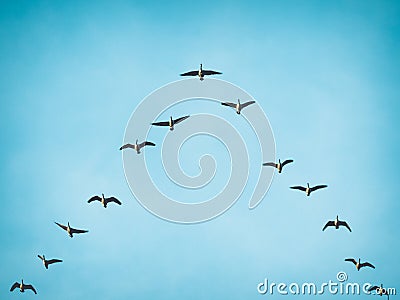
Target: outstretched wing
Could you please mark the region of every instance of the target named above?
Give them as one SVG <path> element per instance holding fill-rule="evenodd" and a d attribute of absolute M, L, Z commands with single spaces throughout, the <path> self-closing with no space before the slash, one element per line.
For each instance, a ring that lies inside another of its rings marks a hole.
<path fill-rule="evenodd" d="M 157 122 L 151 123 L 152 125 L 159 126 L 169 126 L 169 122 L 165 121 L 163 122 Z"/>
<path fill-rule="evenodd" d="M 362 263 L 361 262 L 360 267 L 370 267 L 374 269 L 375 269 L 375 265 L 374 267 L 371 263 L 367 262 L 364 262 L 366 263 Z"/>
<path fill-rule="evenodd" d="M 143 142 L 138 145 L 140 147 L 138 148 L 143 148 L 145 146 L 156 146 L 154 143 L 146 141 Z"/>
<path fill-rule="evenodd" d="M 203 75 L 209 75 L 222 74 L 221 72 L 210 70 L 202 70 Z"/>
<path fill-rule="evenodd" d="M 173 122 L 175 123 L 173 124 L 177 124 L 190 117 L 189 116 L 188 114 L 187 116 L 181 117 L 177 119 L 176 118 Z"/>
<path fill-rule="evenodd" d="M 65 226 L 56 222 L 54 223 L 56 224 L 60 227 L 65 230 L 67 230 L 67 226 Z"/>
<path fill-rule="evenodd" d="M 375 286 L 370 287 L 368 290 L 368 292 L 375 291 L 381 287 L 375 285 Z"/>
<path fill-rule="evenodd" d="M 338 224 L 340 226 L 344 226 L 351 232 L 352 231 L 347 222 L 343 221 L 339 221 Z"/>
<path fill-rule="evenodd" d="M 328 186 L 326 185 L 319 185 L 315 186 L 311 188 L 310 189 L 311 192 L 315 191 L 319 189 L 325 188 Z"/>
<path fill-rule="evenodd" d="M 248 101 L 248 102 L 241 104 L 241 107 L 242 109 L 250 105 L 255 103 L 255 101 Z"/>
<path fill-rule="evenodd" d="M 71 233 L 76 234 L 86 233 L 89 231 L 87 230 L 83 230 L 79 229 L 71 228 Z"/>
<path fill-rule="evenodd" d="M 106 202 L 108 203 L 109 202 L 114 202 L 120 205 L 122 204 L 117 198 L 113 197 L 108 197 L 110 198 L 106 198 Z"/>
<path fill-rule="evenodd" d="M 293 186 L 289 188 L 294 189 L 300 190 L 305 192 L 306 190 L 306 188 L 301 186 Z"/>
<path fill-rule="evenodd" d="M 46 261 L 49 263 L 47 264 L 59 263 L 63 261 L 59 259 L 58 259 L 53 259 Z"/>
<path fill-rule="evenodd" d="M 273 162 L 266 162 L 268 163 L 263 163 L 263 166 L 271 166 L 277 168 L 277 164 Z"/>
<path fill-rule="evenodd" d="M 221 105 L 228 106 L 233 108 L 237 108 L 236 107 L 237 104 L 229 102 L 222 102 Z"/>
<path fill-rule="evenodd" d="M 95 196 L 91 197 L 88 201 L 88 203 L 90 203 L 94 201 L 101 201 L 101 198 L 98 196 Z"/>
<path fill-rule="evenodd" d="M 10 291 L 12 291 L 16 288 L 19 287 L 20 284 L 17 282 L 15 282 L 10 289 Z"/>
<path fill-rule="evenodd" d="M 355 266 L 357 264 L 356 260 L 352 258 L 348 258 L 344 260 L 350 262 L 352 262 Z"/>
<path fill-rule="evenodd" d="M 127 144 L 126 144 L 119 148 L 121 149 L 118 150 L 124 150 L 122 149 L 130 148 L 134 149 L 135 147 L 135 145 L 129 143 Z"/>
<path fill-rule="evenodd" d="M 335 226 L 334 221 L 328 221 L 325 225 L 322 230 L 323 232 L 327 227 L 331 226 Z"/>
<path fill-rule="evenodd" d="M 293 160 L 291 159 L 287 159 L 289 160 L 285 160 L 282 164 L 282 167 L 290 163 L 293 163 Z"/>
<path fill-rule="evenodd" d="M 196 76 L 198 75 L 198 71 L 191 71 L 184 73 L 180 74 L 180 76 Z"/>
<path fill-rule="evenodd" d="M 25 290 L 26 289 L 31 289 L 36 295 L 37 293 L 35 289 L 32 285 L 28 284 L 30 285 L 24 285 Z"/>

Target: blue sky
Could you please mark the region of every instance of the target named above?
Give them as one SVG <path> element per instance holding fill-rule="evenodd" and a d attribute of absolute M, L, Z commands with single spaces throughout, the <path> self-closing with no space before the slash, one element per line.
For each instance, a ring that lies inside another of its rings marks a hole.
<path fill-rule="evenodd" d="M 398 130 L 400 69 L 400 5 L 395 1 L 296 1 L 222 2 L 200 1 L 196 3 L 170 2 L 88 1 L 84 3 L 55 1 L 3 1 L 0 7 L 0 53 L 1 171 L 2 211 L 0 221 L 1 260 L 0 297 L 27 298 L 22 294 L 8 291 L 13 282 L 22 278 L 36 287 L 41 299 L 185 299 L 251 299 L 284 296 L 258 295 L 255 286 L 266 277 L 275 282 L 334 281 L 337 271 L 345 271 L 353 282 L 381 283 L 399 289 L 399 207 L 397 188 L 400 145 Z M 209 222 L 190 226 L 170 223 L 157 218 L 143 209 L 133 197 L 125 180 L 120 152 L 125 126 L 136 105 L 152 91 L 179 78 L 178 74 L 198 67 L 199 63 L 225 73 L 220 77 L 239 86 L 251 94 L 264 109 L 273 128 L 278 158 L 293 157 L 296 162 L 275 178 L 268 195 L 255 210 L 248 211 L 248 189 L 227 213 Z M 124 204 L 120 207 L 110 205 L 108 209 L 85 203 L 91 196 L 102 193 L 119 197 Z M 327 183 L 330 187 L 309 197 L 287 187 L 307 182 L 312 184 Z M 354 232 L 321 229 L 325 222 L 338 215 L 349 222 Z M 89 234 L 70 238 L 54 225 L 55 221 L 90 230 Z M 347 257 L 359 257 L 376 265 L 376 269 L 358 271 L 343 259 Z M 64 259 L 63 263 L 44 270 L 36 254 Z M 359 298 L 363 296 L 339 296 L 346 298 Z"/>

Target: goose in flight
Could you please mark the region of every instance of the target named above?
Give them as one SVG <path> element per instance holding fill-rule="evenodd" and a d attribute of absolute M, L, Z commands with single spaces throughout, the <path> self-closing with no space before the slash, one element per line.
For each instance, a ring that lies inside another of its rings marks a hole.
<path fill-rule="evenodd" d="M 100 201 L 104 208 L 107 208 L 107 204 L 111 202 L 113 202 L 119 205 L 123 204 L 116 198 L 114 197 L 105 198 L 104 194 L 102 192 L 102 196 L 100 197 L 96 195 L 97 196 L 94 196 L 88 200 L 88 203 L 90 203 L 94 201 Z"/>
<path fill-rule="evenodd" d="M 53 259 L 47 260 L 45 259 L 45 255 L 38 255 L 38 257 L 42 260 L 43 264 L 47 270 L 50 264 L 62 262 L 62 260 L 58 259 Z"/>
<path fill-rule="evenodd" d="M 296 189 L 305 192 L 307 196 L 310 196 L 311 192 L 315 191 L 319 189 L 325 188 L 328 186 L 326 185 L 318 185 L 310 188 L 309 183 L 307 183 L 307 187 L 299 186 L 293 186 L 289 188 L 294 189 Z"/>
<path fill-rule="evenodd" d="M 122 146 L 119 150 L 122 150 L 127 148 L 131 148 L 135 150 L 136 150 L 137 154 L 138 154 L 142 153 L 140 151 L 143 147 L 148 146 L 156 146 L 155 144 L 151 142 L 145 141 L 139 144 L 138 145 L 138 140 L 137 138 L 135 144 L 132 144 L 128 143 Z"/>
<path fill-rule="evenodd" d="M 282 168 L 286 165 L 290 163 L 293 163 L 293 160 L 291 159 L 285 160 L 285 161 L 281 163 L 281 161 L 279 158 L 278 163 L 271 162 L 263 163 L 263 166 L 270 166 L 275 167 L 278 171 L 278 173 L 280 173 L 282 172 Z"/>
<path fill-rule="evenodd" d="M 335 217 L 337 218 L 333 221 L 328 221 L 325 225 L 322 230 L 323 232 L 327 227 L 332 226 L 336 228 L 334 229 L 339 229 L 340 226 L 345 226 L 350 232 L 352 231 L 348 224 L 344 221 L 340 221 L 338 218 L 338 216 Z"/>
<path fill-rule="evenodd" d="M 255 103 L 255 101 L 249 101 L 242 104 L 241 103 L 239 98 L 237 103 L 226 102 L 222 102 L 221 105 L 222 105 L 234 108 L 235 109 L 237 114 L 240 114 L 242 109 L 250 105 Z"/>
<path fill-rule="evenodd" d="M 382 284 L 379 286 L 375 285 L 369 288 L 368 291 L 369 292 L 374 291 L 377 293 L 375 294 L 381 296 L 383 295 L 387 295 L 389 300 L 389 295 L 388 290 L 383 287 L 383 284 Z"/>
<path fill-rule="evenodd" d="M 359 257 L 358 262 L 353 258 L 348 258 L 344 260 L 350 262 L 351 262 L 355 265 L 357 270 L 358 270 L 359 272 L 360 268 L 365 267 L 370 267 L 374 269 L 375 269 L 375 265 L 374 267 L 371 263 L 367 262 L 362 263 L 361 264 L 360 259 Z"/>
<path fill-rule="evenodd" d="M 202 65 L 201 63 L 200 66 L 199 70 L 191 71 L 184 73 L 180 74 L 180 76 L 198 76 L 201 81 L 203 81 L 205 75 L 210 75 L 223 74 L 220 72 L 209 70 L 203 70 Z"/>
<path fill-rule="evenodd" d="M 30 289 L 31 290 L 36 294 L 37 294 L 37 292 L 33 286 L 29 284 L 24 284 L 23 280 L 21 280 L 21 283 L 15 282 L 12 286 L 10 290 L 11 293 L 14 289 L 19 288 L 20 292 L 22 292 L 22 293 L 26 290 Z"/>
<path fill-rule="evenodd" d="M 181 117 L 174 120 L 173 118 L 172 120 L 172 116 L 171 116 L 169 121 L 160 122 L 156 122 L 152 123 L 152 125 L 159 126 L 169 126 L 169 128 L 171 131 L 174 130 L 174 125 L 179 123 L 189 118 L 189 115 L 186 116 L 182 117 Z"/>
<path fill-rule="evenodd" d="M 60 224 L 56 222 L 54 223 L 56 224 L 60 227 L 66 231 L 67 231 L 68 234 L 72 239 L 73 235 L 74 234 L 78 234 L 85 233 L 89 232 L 87 230 L 83 230 L 77 229 L 70 227 L 69 221 L 67 226 Z"/>

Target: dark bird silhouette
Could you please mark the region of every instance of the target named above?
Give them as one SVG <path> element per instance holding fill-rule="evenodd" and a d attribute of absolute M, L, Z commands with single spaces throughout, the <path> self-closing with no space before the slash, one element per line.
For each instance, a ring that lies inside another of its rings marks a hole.
<path fill-rule="evenodd" d="M 129 148 L 134 149 L 138 154 L 142 153 L 140 151 L 143 147 L 148 146 L 156 146 L 155 144 L 151 142 L 145 141 L 139 144 L 138 145 L 138 140 L 137 138 L 135 144 L 132 144 L 128 143 L 122 146 L 119 150 L 121 150 Z"/>
<path fill-rule="evenodd" d="M 104 194 L 102 192 L 102 196 L 100 197 L 96 195 L 97 196 L 94 196 L 88 200 L 88 203 L 90 203 L 94 201 L 100 201 L 104 208 L 106 208 L 108 203 L 113 202 L 119 205 L 123 204 L 116 198 L 114 197 L 105 198 Z"/>
<path fill-rule="evenodd" d="M 334 229 L 339 229 L 340 226 L 345 226 L 350 232 L 352 231 L 348 224 L 344 221 L 340 221 L 337 216 L 335 220 L 333 221 L 328 221 L 324 227 L 323 227 L 322 231 L 324 231 L 327 227 L 331 226 L 336 228 Z"/>
<path fill-rule="evenodd" d="M 221 105 L 231 107 L 235 109 L 237 114 L 241 114 L 242 109 L 243 109 L 248 106 L 255 103 L 255 101 L 249 101 L 242 104 L 241 103 L 239 98 L 237 103 L 227 102 L 222 102 Z"/>
<path fill-rule="evenodd" d="M 152 125 L 159 126 L 169 126 L 169 128 L 171 131 L 174 130 L 174 125 L 175 125 L 189 118 L 189 115 L 186 116 L 182 117 L 181 117 L 174 120 L 173 118 L 172 120 L 172 116 L 171 116 L 169 121 L 160 122 L 156 122 L 152 123 Z"/>
<path fill-rule="evenodd" d="M 351 258 L 348 258 L 344 260 L 350 262 L 351 262 L 355 265 L 357 270 L 358 270 L 359 272 L 360 268 L 365 267 L 370 267 L 374 269 L 375 269 L 375 266 L 374 266 L 368 262 L 360 263 L 360 258 L 358 259 L 358 263 L 355 259 Z"/>
<path fill-rule="evenodd" d="M 307 183 L 307 187 L 299 186 L 293 186 L 289 188 L 294 189 L 296 189 L 305 192 L 307 196 L 310 196 L 311 192 L 315 191 L 319 189 L 325 188 L 328 186 L 326 185 L 318 185 L 310 188 L 309 183 Z"/>
<path fill-rule="evenodd" d="M 376 295 L 383 296 L 383 295 L 387 295 L 389 300 L 389 295 L 388 290 L 383 287 L 383 284 L 382 284 L 379 286 L 375 285 L 369 288 L 368 291 L 368 292 L 375 291 L 376 293 Z"/>
<path fill-rule="evenodd" d="M 36 295 L 37 293 L 37 292 L 34 287 L 30 284 L 24 284 L 23 280 L 21 280 L 21 283 L 15 282 L 12 286 L 10 290 L 11 293 L 14 289 L 19 288 L 20 292 L 25 292 L 25 290 L 32 290 Z"/>
<path fill-rule="evenodd" d="M 73 235 L 74 234 L 78 234 L 85 233 L 89 232 L 87 230 L 83 230 L 77 229 L 70 227 L 69 221 L 67 226 L 60 224 L 56 222 L 54 223 L 56 224 L 60 227 L 66 231 L 67 231 L 68 234 L 72 239 Z"/>
<path fill-rule="evenodd" d="M 285 160 L 282 164 L 280 159 L 279 158 L 278 163 L 271 162 L 263 163 L 263 166 L 270 166 L 275 167 L 278 171 L 278 173 L 281 173 L 284 166 L 290 163 L 293 163 L 293 160 L 291 159 Z"/>
<path fill-rule="evenodd" d="M 38 255 L 38 257 L 42 260 L 43 264 L 47 270 L 50 264 L 62 262 L 62 260 L 58 259 L 53 259 L 47 260 L 45 259 L 45 255 Z"/>
<path fill-rule="evenodd" d="M 218 75 L 223 73 L 211 70 L 203 70 L 202 65 L 201 63 L 200 66 L 199 70 L 191 71 L 184 73 L 180 74 L 180 76 L 198 76 L 201 81 L 204 80 L 204 76 L 209 75 Z"/>

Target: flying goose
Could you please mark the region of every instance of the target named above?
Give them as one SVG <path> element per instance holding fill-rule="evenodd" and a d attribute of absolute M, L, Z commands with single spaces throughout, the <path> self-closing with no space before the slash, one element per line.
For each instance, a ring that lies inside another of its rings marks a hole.
<path fill-rule="evenodd" d="M 223 74 L 220 72 L 209 70 L 203 70 L 202 68 L 202 64 L 200 64 L 200 66 L 199 70 L 191 71 L 184 73 L 180 74 L 180 76 L 198 76 L 201 81 L 204 80 L 204 76 L 207 75 Z"/>
<path fill-rule="evenodd" d="M 183 121 L 188 118 L 189 118 L 189 115 L 186 116 L 182 117 L 181 117 L 174 120 L 173 118 L 172 120 L 172 116 L 171 116 L 169 121 L 160 122 L 156 122 L 152 123 L 152 125 L 159 126 L 169 126 L 169 128 L 171 131 L 174 130 L 174 125 L 179 123 Z"/>
<path fill-rule="evenodd" d="M 85 230 L 75 229 L 71 227 L 70 226 L 69 221 L 67 226 L 60 224 L 56 222 L 54 223 L 56 224 L 60 227 L 66 231 L 67 231 L 68 235 L 72 238 L 74 233 L 75 234 L 87 233 L 89 231 Z"/>
<path fill-rule="evenodd" d="M 276 168 L 277 170 L 278 168 L 278 173 L 280 173 L 282 172 L 282 168 L 287 164 L 291 163 L 294 161 L 291 159 L 285 160 L 285 161 L 281 163 L 281 161 L 279 158 L 278 163 L 271 162 L 263 163 L 263 166 L 271 166 Z"/>
<path fill-rule="evenodd" d="M 100 201 L 104 208 L 107 208 L 107 204 L 110 202 L 114 202 L 119 205 L 123 204 L 116 198 L 114 197 L 105 198 L 104 194 L 102 192 L 102 196 L 100 197 L 96 195 L 97 196 L 94 196 L 88 200 L 88 203 L 90 203 L 94 201 Z"/>
<path fill-rule="evenodd" d="M 351 258 L 347 258 L 347 259 L 344 260 L 350 262 L 351 262 L 355 265 L 357 270 L 358 270 L 359 272 L 360 268 L 365 267 L 370 267 L 374 269 L 375 269 L 375 265 L 374 267 L 371 263 L 368 262 L 360 263 L 360 258 L 358 259 L 358 263 L 355 259 Z"/>
<path fill-rule="evenodd" d="M 311 192 L 315 191 L 319 189 L 325 188 L 328 186 L 326 185 L 318 185 L 310 188 L 309 183 L 307 183 L 307 187 L 299 186 L 293 186 L 289 188 L 294 189 L 300 190 L 306 192 L 306 195 L 309 196 L 310 196 Z"/>
<path fill-rule="evenodd" d="M 340 226 L 345 226 L 350 232 L 352 231 L 348 224 L 344 221 L 340 221 L 338 218 L 338 216 L 335 217 L 337 218 L 333 221 L 328 221 L 324 227 L 323 227 L 322 231 L 324 231 L 327 227 L 332 226 L 333 226 L 337 229 L 339 229 Z"/>
<path fill-rule="evenodd" d="M 19 288 L 20 292 L 22 292 L 22 293 L 26 290 L 31 289 L 36 295 L 37 293 L 35 289 L 32 285 L 28 284 L 24 284 L 23 280 L 21 280 L 21 283 L 15 282 L 12 286 L 10 290 L 11 293 L 14 289 Z"/>
<path fill-rule="evenodd" d="M 237 103 L 226 102 L 222 102 L 221 105 L 227 106 L 231 107 L 235 109 L 237 114 L 240 114 L 242 109 L 250 105 L 255 103 L 255 101 L 249 101 L 245 103 L 241 104 L 240 101 L 240 99 L 239 98 Z"/>
<path fill-rule="evenodd" d="M 155 144 L 151 142 L 145 141 L 139 144 L 138 145 L 138 140 L 137 138 L 135 144 L 132 144 L 128 143 L 122 146 L 119 150 L 122 150 L 127 148 L 131 148 L 135 150 L 136 150 L 137 154 L 141 154 L 140 149 L 146 146 L 156 146 Z"/>
<path fill-rule="evenodd" d="M 371 287 L 368 290 L 368 292 L 374 291 L 377 293 L 375 294 L 381 296 L 383 295 L 387 295 L 389 300 L 389 295 L 388 290 L 383 287 L 383 284 L 382 284 L 379 286 L 376 285 Z"/>
<path fill-rule="evenodd" d="M 38 255 L 38 257 L 42 260 L 43 264 L 47 270 L 50 264 L 62 262 L 62 260 L 58 259 L 53 259 L 47 260 L 45 259 L 45 255 Z"/>

